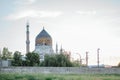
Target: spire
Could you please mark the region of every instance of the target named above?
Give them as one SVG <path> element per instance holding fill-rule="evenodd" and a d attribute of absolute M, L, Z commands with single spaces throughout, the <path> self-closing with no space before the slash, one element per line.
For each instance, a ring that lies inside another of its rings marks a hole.
<path fill-rule="evenodd" d="M 29 24 L 27 20 L 26 29 L 26 53 L 29 53 L 30 51 L 30 46 L 29 33 Z"/>
<path fill-rule="evenodd" d="M 61 46 L 60 53 L 63 53 L 62 44 Z"/>
<path fill-rule="evenodd" d="M 26 28 L 27 26 L 27 30 L 29 33 L 29 22 L 27 20 L 26 26 L 27 24 Z"/>
<path fill-rule="evenodd" d="M 44 31 L 44 27 L 43 25 L 43 29 Z"/>
<path fill-rule="evenodd" d="M 56 53 L 58 53 L 58 44 L 56 42 Z"/>

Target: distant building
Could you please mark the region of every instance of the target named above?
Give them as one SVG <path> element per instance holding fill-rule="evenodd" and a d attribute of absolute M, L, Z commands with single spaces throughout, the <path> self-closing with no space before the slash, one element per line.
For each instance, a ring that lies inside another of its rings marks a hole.
<path fill-rule="evenodd" d="M 11 64 L 12 60 L 8 59 L 9 60 L 1 60 L 0 58 L 0 67 L 7 67 L 11 66 Z"/>
<path fill-rule="evenodd" d="M 30 51 L 30 46 L 29 33 L 29 23 L 27 23 L 26 30 L 26 53 L 29 53 Z"/>
<path fill-rule="evenodd" d="M 44 59 L 45 54 L 53 54 L 54 52 L 52 46 L 52 38 L 44 28 L 43 29 L 36 37 L 35 42 L 35 48 L 34 52 L 38 53 L 40 57 L 40 61 L 43 61 Z"/>
<path fill-rule="evenodd" d="M 53 49 L 52 46 L 52 38 L 50 34 L 44 29 L 44 26 L 40 33 L 36 36 L 35 41 L 35 48 L 34 52 L 39 54 L 40 57 L 40 61 L 43 61 L 44 59 L 44 57 L 47 53 L 48 55 L 53 54 L 57 54 L 65 52 L 64 51 L 62 48 L 62 45 L 60 51 L 58 49 L 58 45 L 56 42 L 56 50 L 55 51 L 56 51 L 55 53 Z M 29 29 L 29 23 L 27 23 L 26 28 L 26 54 L 30 52 L 30 42 L 29 35 L 30 37 L 29 32 L 30 34 Z M 25 56 L 22 56 L 22 59 L 25 60 Z"/>

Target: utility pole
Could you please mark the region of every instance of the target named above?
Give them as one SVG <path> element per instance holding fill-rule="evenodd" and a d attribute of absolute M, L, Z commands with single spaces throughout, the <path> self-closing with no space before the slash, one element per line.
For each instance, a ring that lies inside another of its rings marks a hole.
<path fill-rule="evenodd" d="M 97 51 L 97 65 L 99 69 L 99 61 L 100 63 L 99 58 L 99 52 L 100 48 L 98 48 Z"/>
<path fill-rule="evenodd" d="M 81 55 L 79 53 L 75 53 L 79 55 L 79 60 L 81 66 L 82 62 Z"/>
<path fill-rule="evenodd" d="M 88 66 L 88 52 L 86 52 L 86 66 Z"/>

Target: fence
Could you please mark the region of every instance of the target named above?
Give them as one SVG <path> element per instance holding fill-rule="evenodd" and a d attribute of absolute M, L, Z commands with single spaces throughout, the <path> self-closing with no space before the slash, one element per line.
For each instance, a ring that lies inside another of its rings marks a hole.
<path fill-rule="evenodd" d="M 120 68 L 91 68 L 77 67 L 1 67 L 0 69 L 0 73 L 45 73 L 60 74 L 120 74 Z"/>

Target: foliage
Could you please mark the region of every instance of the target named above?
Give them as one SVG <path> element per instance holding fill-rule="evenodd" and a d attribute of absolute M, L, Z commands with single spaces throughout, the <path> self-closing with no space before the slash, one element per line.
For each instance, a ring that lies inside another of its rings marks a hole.
<path fill-rule="evenodd" d="M 0 50 L 0 59 L 2 59 L 2 55 Z"/>
<path fill-rule="evenodd" d="M 22 58 L 21 52 L 17 51 L 14 53 L 12 64 L 14 66 L 22 66 L 22 59 L 21 56 Z"/>
<path fill-rule="evenodd" d="M 9 51 L 7 47 L 6 49 L 4 46 L 2 53 L 2 59 L 5 60 L 13 58 L 12 57 L 12 52 Z"/>
<path fill-rule="evenodd" d="M 83 66 L 79 64 L 81 63 L 77 60 L 76 59 L 73 63 L 74 68 L 75 67 L 78 67 Z"/>
<path fill-rule="evenodd" d="M 45 55 L 44 61 L 41 63 L 41 66 L 44 66 L 49 67 L 47 66 L 56 67 L 72 67 L 73 66 L 72 62 L 70 62 L 69 56 L 64 54 L 54 54 L 52 55 Z"/>
<path fill-rule="evenodd" d="M 39 59 L 39 55 L 38 54 L 33 52 L 30 52 L 26 54 L 26 62 L 27 66 L 38 66 L 40 62 Z"/>
<path fill-rule="evenodd" d="M 117 74 L 109 74 L 111 75 L 103 74 L 35 74 L 37 73 L 33 74 L 27 74 L 29 73 L 25 74 L 21 74 L 13 73 L 15 74 L 11 73 L 13 74 L 8 73 L 10 74 L 0 73 L 0 80 L 119 80 L 120 78 L 120 74 L 115 75 Z"/>

